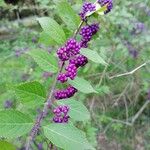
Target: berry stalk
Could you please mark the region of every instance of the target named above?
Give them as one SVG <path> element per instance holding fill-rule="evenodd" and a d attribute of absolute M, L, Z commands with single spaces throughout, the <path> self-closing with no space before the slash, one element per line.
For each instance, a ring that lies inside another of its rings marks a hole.
<path fill-rule="evenodd" d="M 65 64 L 64 61 L 60 67 L 60 70 L 58 72 L 58 74 L 57 74 L 52 87 L 50 91 L 50 93 L 48 97 L 46 103 L 45 101 L 44 107 L 42 111 L 38 116 L 36 120 L 34 125 L 29 134 L 29 136 L 26 141 L 25 150 L 30 150 L 30 147 L 31 143 L 37 134 L 38 130 L 39 131 L 41 123 L 43 119 L 46 115 L 48 111 L 48 109 L 51 105 L 53 102 L 53 97 L 54 91 L 56 87 L 58 80 L 57 80 L 59 75 L 62 71 Z M 76 37 L 80 30 L 84 22 L 85 21 L 81 21 L 77 29 L 74 33 L 73 37 Z"/>

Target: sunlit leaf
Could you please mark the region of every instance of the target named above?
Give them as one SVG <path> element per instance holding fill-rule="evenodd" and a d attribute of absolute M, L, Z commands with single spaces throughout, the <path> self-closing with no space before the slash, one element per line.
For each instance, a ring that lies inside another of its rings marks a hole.
<path fill-rule="evenodd" d="M 70 84 L 80 91 L 87 94 L 90 93 L 97 93 L 97 92 L 88 81 L 82 78 L 77 77 L 73 80 L 69 79 L 68 83 L 69 81 L 69 85 Z"/>
<path fill-rule="evenodd" d="M 93 150 L 93 148 L 88 142 L 84 133 L 83 132 L 72 125 L 68 124 L 50 124 L 50 125 L 43 127 L 44 131 L 44 135 L 54 144 L 59 147 L 65 150 Z"/>
<path fill-rule="evenodd" d="M 62 105 L 68 105 L 70 108 L 69 112 L 69 116 L 73 119 L 77 121 L 84 121 L 90 119 L 90 114 L 86 107 L 79 101 L 78 101 L 71 99 L 66 99 L 68 100 L 63 100 L 57 101 L 57 104 Z"/>

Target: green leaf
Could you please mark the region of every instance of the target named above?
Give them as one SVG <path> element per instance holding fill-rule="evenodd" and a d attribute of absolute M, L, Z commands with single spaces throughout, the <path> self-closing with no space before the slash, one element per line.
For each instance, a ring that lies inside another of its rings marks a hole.
<path fill-rule="evenodd" d="M 41 43 L 47 45 L 47 46 L 52 45 L 56 45 L 57 44 L 47 33 L 43 31 L 43 32 L 40 33 L 39 43 Z"/>
<path fill-rule="evenodd" d="M 33 123 L 32 119 L 30 119 L 28 115 L 26 115 L 18 111 L 12 110 L 6 110 L 4 111 L 0 111 L 0 136 L 8 138 L 16 138 L 21 136 L 27 133 L 31 130 Z"/>
<path fill-rule="evenodd" d="M 44 17 L 36 19 L 38 20 L 41 26 L 44 31 L 45 32 L 56 42 L 59 44 L 64 44 L 66 40 L 66 38 L 65 34 L 63 30 L 57 22 L 51 18 L 47 17 Z"/>
<path fill-rule="evenodd" d="M 89 144 L 84 133 L 83 132 L 72 125 L 68 124 L 51 124 L 42 128 L 44 128 L 44 134 L 52 143 L 61 148 L 65 150 L 93 150 L 92 146 Z"/>
<path fill-rule="evenodd" d="M 102 7 L 101 6 L 98 2 L 94 5 L 96 6 L 96 10 L 92 11 L 93 12 L 89 12 L 85 15 L 88 17 L 96 13 L 96 14 L 100 15 L 104 15 L 104 13 L 107 9 L 107 5 L 106 5 Z"/>
<path fill-rule="evenodd" d="M 45 100 L 46 96 L 45 88 L 38 82 L 36 81 L 32 81 L 34 82 L 29 82 L 23 83 L 17 86 L 16 85 L 15 92 L 19 100 L 23 103 L 31 102 L 32 101 L 36 101 L 38 103 L 39 101 L 42 102 Z"/>
<path fill-rule="evenodd" d="M 84 121 L 90 119 L 90 114 L 86 107 L 79 101 L 78 101 L 71 99 L 66 99 L 68 100 L 63 100 L 57 101 L 57 104 L 62 105 L 68 105 L 70 108 L 69 112 L 69 116 L 73 119 L 77 121 Z"/>
<path fill-rule="evenodd" d="M 108 65 L 100 55 L 95 51 L 88 49 L 84 48 L 82 49 L 81 50 L 81 54 L 85 56 L 92 61 L 96 63 L 104 65 Z"/>
<path fill-rule="evenodd" d="M 3 150 L 16 150 L 15 146 L 10 143 L 6 141 L 0 140 L 0 149 Z"/>
<path fill-rule="evenodd" d="M 107 5 L 104 5 L 102 8 L 99 3 L 96 3 L 96 9 L 95 13 L 99 14 L 100 15 L 104 15 L 104 13 L 107 9 Z"/>
<path fill-rule="evenodd" d="M 68 27 L 69 29 L 74 30 L 77 28 L 80 22 L 80 18 L 79 17 L 72 8 L 69 4 L 68 2 L 64 1 L 57 3 L 57 11 L 59 15 L 64 22 Z"/>
<path fill-rule="evenodd" d="M 57 60 L 53 55 L 48 53 L 48 52 L 38 49 L 34 50 L 32 50 L 27 53 L 28 54 L 31 56 L 40 67 L 42 69 L 45 71 L 49 72 L 53 72 L 53 73 L 57 72 L 58 68 L 58 65 Z"/>
<path fill-rule="evenodd" d="M 68 79 L 70 80 L 68 80 L 69 84 L 70 84 L 83 93 L 87 94 L 90 93 L 97 93 L 97 91 L 95 91 L 95 90 L 91 85 L 89 82 L 82 78 L 77 77 L 73 80 Z"/>

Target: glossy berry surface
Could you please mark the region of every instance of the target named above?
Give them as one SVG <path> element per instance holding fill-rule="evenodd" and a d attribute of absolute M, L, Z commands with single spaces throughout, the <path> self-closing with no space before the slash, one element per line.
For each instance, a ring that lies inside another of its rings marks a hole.
<path fill-rule="evenodd" d="M 69 39 L 66 43 L 65 46 L 62 47 L 58 49 L 57 54 L 60 60 L 65 61 L 69 60 L 69 58 L 75 55 L 79 54 L 79 52 L 81 48 L 80 43 L 78 42 L 73 38 Z"/>
<path fill-rule="evenodd" d="M 69 110 L 69 107 L 67 106 L 59 106 L 53 110 L 54 115 L 53 120 L 55 123 L 67 123 L 69 119 L 70 118 L 68 114 Z"/>
<path fill-rule="evenodd" d="M 88 61 L 87 57 L 86 57 L 82 55 L 78 55 L 76 58 L 72 59 L 70 59 L 70 63 L 75 64 L 76 67 L 79 68 L 77 67 L 82 67 L 88 63 Z"/>
<path fill-rule="evenodd" d="M 82 10 L 79 15 L 80 15 L 81 19 L 85 21 L 86 19 L 86 14 L 89 12 L 95 11 L 96 10 L 96 6 L 92 3 L 88 2 L 85 2 L 83 5 Z"/>
<path fill-rule="evenodd" d="M 70 78 L 72 80 L 76 77 L 77 73 L 77 68 L 75 64 L 73 63 L 69 63 L 69 65 L 65 68 L 66 72 L 66 76 Z"/>
<path fill-rule="evenodd" d="M 68 79 L 65 73 L 60 73 L 58 76 L 57 80 L 61 82 L 62 83 L 66 82 Z"/>
<path fill-rule="evenodd" d="M 80 31 L 80 35 L 82 36 L 81 41 L 80 45 L 81 43 L 81 47 L 86 48 L 88 47 L 88 43 L 91 39 L 93 35 L 94 35 L 98 32 L 99 28 L 99 24 L 95 23 L 94 23 L 90 25 L 83 26 Z"/>
<path fill-rule="evenodd" d="M 54 94 L 54 96 L 57 100 L 69 98 L 73 96 L 74 96 L 74 95 L 77 91 L 77 89 L 72 86 L 69 86 L 68 88 L 60 90 L 56 90 Z"/>

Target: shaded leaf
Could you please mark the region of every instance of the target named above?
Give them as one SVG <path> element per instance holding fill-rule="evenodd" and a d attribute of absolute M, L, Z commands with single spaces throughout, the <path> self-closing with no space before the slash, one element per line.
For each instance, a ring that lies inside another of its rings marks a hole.
<path fill-rule="evenodd" d="M 15 146 L 12 144 L 6 141 L 0 140 L 0 149 L 3 150 L 16 150 Z"/>
<path fill-rule="evenodd" d="M 69 4 L 68 2 L 64 1 L 57 3 L 57 11 L 59 15 L 64 22 L 68 27 L 69 29 L 74 30 L 77 28 L 80 22 L 80 18 L 79 17 L 72 8 Z"/>
<path fill-rule="evenodd" d="M 42 69 L 45 71 L 49 72 L 53 72 L 53 73 L 57 72 L 58 68 L 58 65 L 57 60 L 54 56 L 54 55 L 48 53 L 48 52 L 38 49 L 34 50 L 32 50 L 27 53 L 28 54 L 31 56 L 40 67 Z"/>
<path fill-rule="evenodd" d="M 32 118 L 31 120 L 29 116 L 18 111 L 12 110 L 6 110 L 4 111 L 0 111 L 0 136 L 3 137 L 10 138 L 14 138 L 19 137 L 27 133 L 31 130 L 33 123 Z"/>
<path fill-rule="evenodd" d="M 43 31 L 43 32 L 40 33 L 39 43 L 41 43 L 47 45 L 47 46 L 52 45 L 56 45 L 56 43 L 47 33 Z"/>
<path fill-rule="evenodd" d="M 79 101 L 78 101 L 71 99 L 66 99 L 68 100 L 63 100 L 57 101 L 57 104 L 62 105 L 68 105 L 70 108 L 69 112 L 69 116 L 73 119 L 77 121 L 84 121 L 90 119 L 90 114 L 86 107 Z"/>
<path fill-rule="evenodd" d="M 45 100 L 46 96 L 45 88 L 38 82 L 36 81 L 32 81 L 34 82 L 29 82 L 23 83 L 17 86 L 16 85 L 15 92 L 19 100 L 23 103 L 31 102 L 32 101 L 36 101 L 38 104 L 38 100 L 39 101 L 43 102 Z"/>
<path fill-rule="evenodd" d="M 65 43 L 66 39 L 66 37 L 64 32 L 60 25 L 54 20 L 51 18 L 47 17 L 44 17 L 36 19 L 38 20 L 41 26 L 44 31 L 45 32 L 56 42 L 59 44 L 61 44 Z"/>

